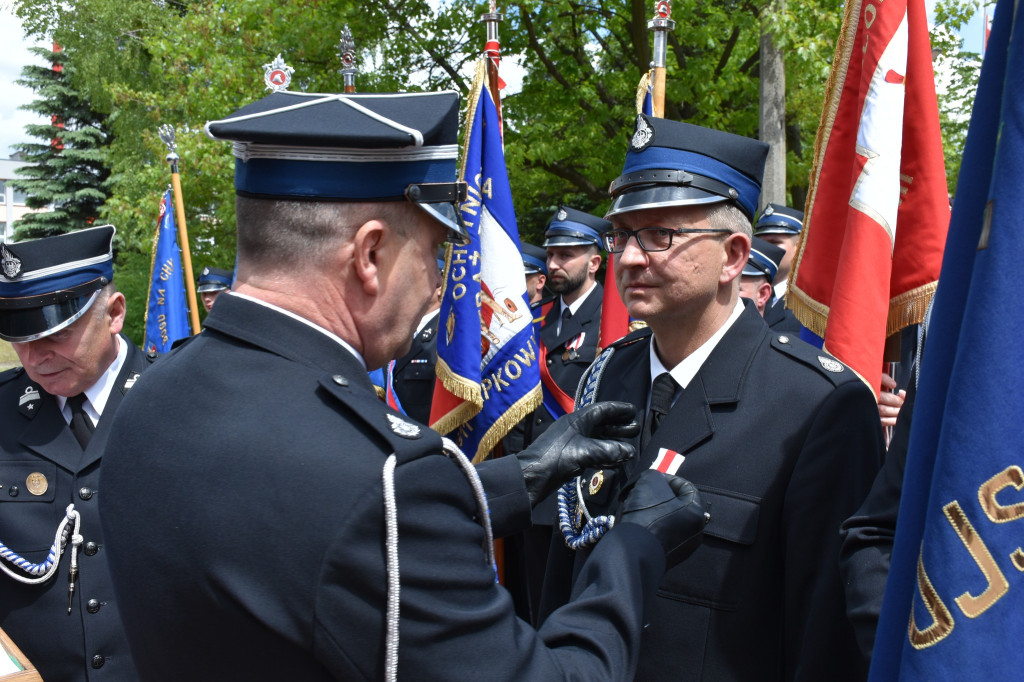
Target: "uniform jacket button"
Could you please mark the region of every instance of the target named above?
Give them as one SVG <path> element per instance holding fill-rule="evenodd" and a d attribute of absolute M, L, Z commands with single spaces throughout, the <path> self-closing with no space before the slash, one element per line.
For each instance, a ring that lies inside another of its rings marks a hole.
<path fill-rule="evenodd" d="M 84 553 L 88 556 L 94 556 L 98 551 L 98 547 L 97 543 L 89 541 L 84 544 Z"/>
<path fill-rule="evenodd" d="M 95 491 L 87 487 L 82 487 L 79 491 L 79 495 L 82 500 L 90 500 L 93 495 Z"/>
<path fill-rule="evenodd" d="M 102 668 L 105 662 L 104 656 L 97 654 L 92 657 L 91 662 L 91 667 L 94 669 L 98 669 Z"/>
<path fill-rule="evenodd" d="M 101 607 L 101 603 L 95 599 L 89 599 L 86 606 L 87 611 L 91 614 L 95 614 L 99 611 Z"/>

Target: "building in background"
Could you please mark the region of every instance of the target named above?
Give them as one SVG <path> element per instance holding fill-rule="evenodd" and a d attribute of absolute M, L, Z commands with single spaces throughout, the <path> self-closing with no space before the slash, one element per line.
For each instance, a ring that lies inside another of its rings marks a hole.
<path fill-rule="evenodd" d="M 10 159 L 0 159 L 0 241 L 6 243 L 12 241 L 14 228 L 12 224 L 24 215 L 34 211 L 27 207 L 25 193 L 15 189 L 8 182 L 18 176 L 18 169 L 30 164 L 20 160 L 20 154 L 16 154 Z"/>

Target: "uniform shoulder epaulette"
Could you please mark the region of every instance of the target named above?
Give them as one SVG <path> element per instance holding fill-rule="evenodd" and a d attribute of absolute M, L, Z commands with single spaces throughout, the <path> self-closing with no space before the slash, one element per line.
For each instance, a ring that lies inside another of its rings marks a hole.
<path fill-rule="evenodd" d="M 24 368 L 19 366 L 0 372 L 0 385 L 3 385 L 13 380 L 22 375 Z"/>
<path fill-rule="evenodd" d="M 772 348 L 815 370 L 835 385 L 838 385 L 857 378 L 856 374 L 846 365 L 823 350 L 809 344 L 791 334 L 770 332 Z"/>

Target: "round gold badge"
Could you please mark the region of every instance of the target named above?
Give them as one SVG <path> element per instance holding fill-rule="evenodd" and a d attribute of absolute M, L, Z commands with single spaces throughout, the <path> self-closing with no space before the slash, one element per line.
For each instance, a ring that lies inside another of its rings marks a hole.
<path fill-rule="evenodd" d="M 48 482 L 44 474 L 37 472 L 33 472 L 26 478 L 26 488 L 32 495 L 39 496 L 43 495 L 48 490 Z"/>
<path fill-rule="evenodd" d="M 602 470 L 595 473 L 590 479 L 588 491 L 591 496 L 595 495 L 602 487 L 604 480 L 604 474 Z"/>

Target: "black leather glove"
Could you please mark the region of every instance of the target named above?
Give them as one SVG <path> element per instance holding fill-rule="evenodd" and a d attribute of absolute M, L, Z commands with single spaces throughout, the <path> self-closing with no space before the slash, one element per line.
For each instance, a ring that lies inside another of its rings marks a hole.
<path fill-rule="evenodd" d="M 564 416 L 551 425 L 533 444 L 515 455 L 520 464 L 531 505 L 535 506 L 572 478 L 587 468 L 611 467 L 633 456 L 635 452 L 633 445 L 610 439 L 634 437 L 641 427 L 635 418 L 636 409 L 632 404 L 621 402 L 598 402 Z"/>
<path fill-rule="evenodd" d="M 619 523 L 632 523 L 646 528 L 661 542 L 666 554 L 666 567 L 672 567 L 690 556 L 700 543 L 703 529 L 711 516 L 705 512 L 698 492 L 691 482 L 681 477 L 665 474 L 655 470 L 647 470 L 640 476 L 623 503 L 619 518 Z"/>

